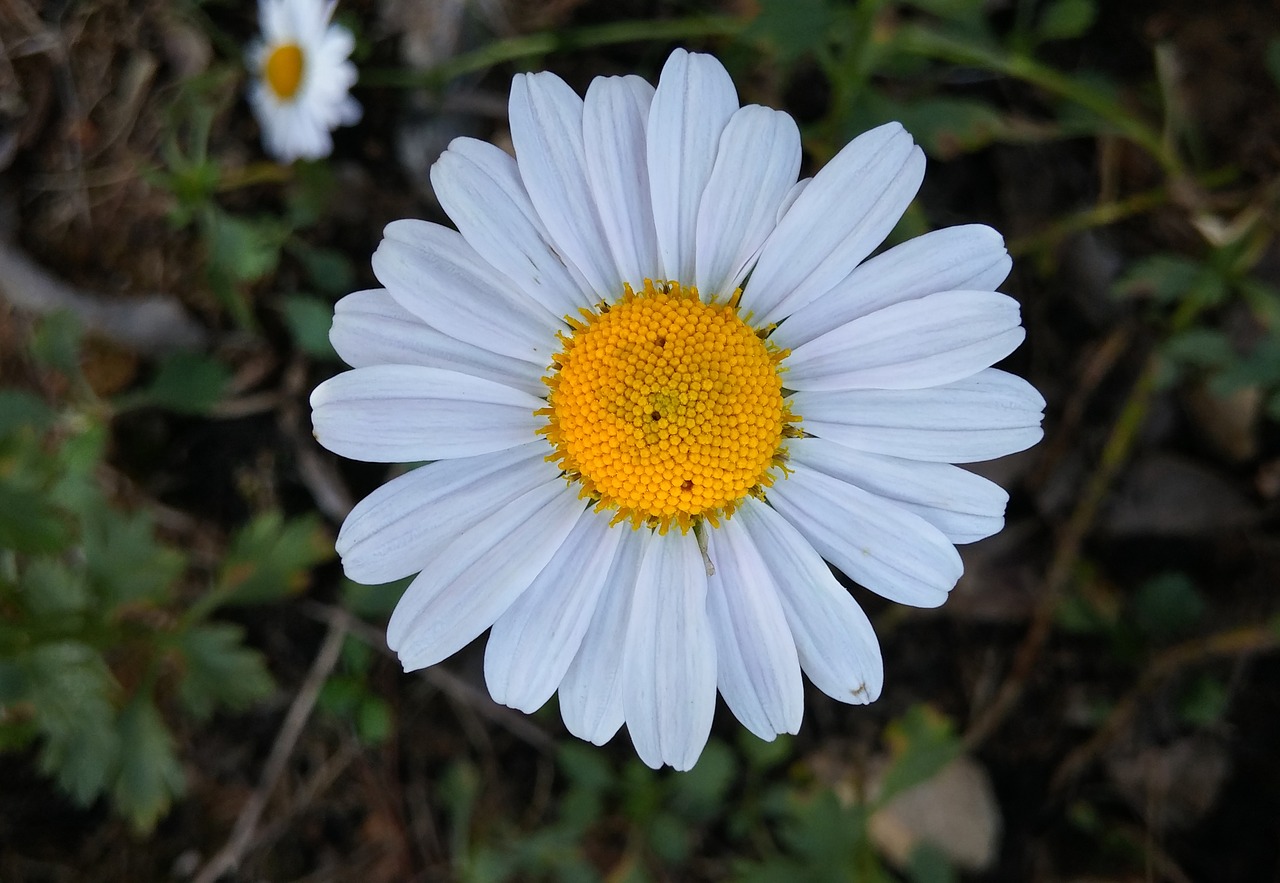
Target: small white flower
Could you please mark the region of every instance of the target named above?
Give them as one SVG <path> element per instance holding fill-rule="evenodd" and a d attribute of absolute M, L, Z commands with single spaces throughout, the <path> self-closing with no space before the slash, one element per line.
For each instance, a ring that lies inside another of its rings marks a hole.
<path fill-rule="evenodd" d="M 336 454 L 373 462 L 436 461 L 392 480 L 356 506 L 336 543 L 351 579 L 374 584 L 418 573 L 392 616 L 387 637 L 408 671 L 436 664 L 492 627 L 485 658 L 487 685 L 497 701 L 532 712 L 558 691 L 563 719 L 572 733 L 600 745 L 625 723 L 641 759 L 653 766 L 692 767 L 709 735 L 717 690 L 744 725 L 764 740 L 799 730 L 803 709 L 802 670 L 821 691 L 847 704 L 873 702 L 884 682 L 879 646 L 866 615 L 828 569 L 828 561 L 863 586 L 897 602 L 926 608 L 942 604 L 962 572 L 956 545 L 999 532 L 1008 495 L 998 486 L 956 466 L 1020 451 L 1040 440 L 1043 399 L 1027 382 L 991 367 L 1024 339 L 1017 302 L 994 291 L 1011 268 L 1000 234 L 982 225 L 943 229 L 868 258 L 894 226 L 923 179 L 924 157 L 900 124 L 884 125 L 855 139 L 809 182 L 797 182 L 802 152 L 797 127 L 786 113 L 739 104 L 731 80 L 715 58 L 676 50 L 655 89 L 638 77 L 596 78 L 583 99 L 549 72 L 515 77 L 509 116 L 517 158 L 479 140 L 456 139 L 431 170 L 437 196 L 459 230 L 409 219 L 389 225 L 372 263 L 383 289 L 354 293 L 338 303 L 331 339 L 352 370 L 323 383 L 311 396 L 317 438 Z"/>
<path fill-rule="evenodd" d="M 326 157 L 332 150 L 331 131 L 338 126 L 355 124 L 361 117 L 361 106 L 348 92 L 357 80 L 356 68 L 349 58 L 355 43 L 351 33 L 344 27 L 330 22 L 337 0 L 260 0 L 259 9 L 262 37 L 251 44 L 247 53 L 248 67 L 254 78 L 248 97 L 259 123 L 267 150 L 282 162 Z"/>

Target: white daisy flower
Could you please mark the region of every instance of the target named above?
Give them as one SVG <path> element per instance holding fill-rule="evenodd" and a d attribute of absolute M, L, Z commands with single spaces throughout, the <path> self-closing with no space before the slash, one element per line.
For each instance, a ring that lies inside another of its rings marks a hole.
<path fill-rule="evenodd" d="M 338 126 L 355 124 L 361 117 L 361 106 L 348 92 L 357 80 L 357 70 L 349 58 L 355 44 L 350 30 L 330 22 L 337 0 L 260 0 L 259 11 L 262 36 L 248 47 L 247 58 L 249 70 L 255 77 L 249 93 L 249 102 L 259 122 L 266 149 L 281 162 L 323 158 L 332 151 L 331 131 Z"/>
<path fill-rule="evenodd" d="M 458 229 L 408 219 L 390 224 L 372 262 L 383 289 L 354 293 L 338 303 L 331 339 L 352 370 L 326 381 L 311 395 L 316 436 L 332 452 L 371 462 L 434 461 L 393 480 L 358 504 L 336 541 L 348 577 L 373 584 L 417 574 L 391 617 L 387 638 L 408 671 L 439 663 L 491 627 L 484 665 L 494 699 L 531 713 L 557 692 L 565 726 L 580 737 L 602 745 L 625 723 L 639 756 L 650 766 L 691 767 L 708 739 L 717 691 L 744 725 L 763 740 L 799 730 L 803 709 L 802 671 L 823 693 L 853 705 L 876 700 L 883 683 L 882 658 L 869 620 L 827 566 L 893 601 L 926 608 L 942 604 L 963 570 L 955 547 L 999 532 L 1008 495 L 1000 487 L 955 465 L 1019 452 L 1040 440 L 1043 399 L 1026 381 L 990 367 L 1023 341 L 1018 303 L 995 290 L 1011 268 L 1000 234 L 982 225 L 941 229 L 867 259 L 891 230 L 922 182 L 924 156 L 899 124 L 886 124 L 855 139 L 811 180 L 799 182 L 801 136 L 788 114 L 738 102 L 730 77 L 713 57 L 676 50 L 654 88 L 636 76 L 595 79 L 582 99 L 550 72 L 516 76 L 509 104 L 516 158 L 487 143 L 458 138 L 431 170 L 436 194 Z"/>

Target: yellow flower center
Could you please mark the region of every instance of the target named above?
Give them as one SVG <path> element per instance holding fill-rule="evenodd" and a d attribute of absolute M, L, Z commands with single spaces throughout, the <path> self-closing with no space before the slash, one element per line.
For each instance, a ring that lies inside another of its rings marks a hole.
<path fill-rule="evenodd" d="M 597 500 L 597 510 L 616 509 L 615 523 L 628 518 L 634 526 L 649 525 L 664 532 L 674 524 L 684 531 L 703 518 L 716 525 L 720 516 L 728 517 L 745 495 L 761 496 L 784 462 L 783 437 L 798 434 L 783 395 L 779 363 L 789 352 L 775 348 L 737 314 L 737 292 L 729 303 L 702 303 L 696 289 L 647 281 L 638 295 L 627 285 L 621 301 L 582 313 L 585 321 L 568 319 L 573 331 L 560 337 L 562 345 L 545 380 L 551 390 L 543 413 L 550 421 L 541 431 L 556 449 L 548 459 L 557 461 L 568 477 L 582 484 L 582 496 Z"/>
<path fill-rule="evenodd" d="M 279 99 L 286 100 L 293 98 L 301 84 L 304 60 L 302 49 L 297 44 L 287 43 L 278 46 L 271 51 L 264 65 L 263 76 L 267 84 Z"/>

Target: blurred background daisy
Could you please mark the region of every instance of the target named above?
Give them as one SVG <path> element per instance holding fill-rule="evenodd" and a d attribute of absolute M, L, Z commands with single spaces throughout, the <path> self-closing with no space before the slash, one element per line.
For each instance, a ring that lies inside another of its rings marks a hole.
<path fill-rule="evenodd" d="M 349 29 L 330 22 L 337 4 L 336 0 L 259 0 L 261 35 L 248 46 L 247 62 L 254 79 L 249 91 L 249 101 L 261 128 L 263 142 L 268 152 L 282 162 L 327 157 L 332 149 L 331 130 L 359 122 L 362 107 L 348 92 L 357 80 L 357 69 L 349 59 L 355 42 Z"/>

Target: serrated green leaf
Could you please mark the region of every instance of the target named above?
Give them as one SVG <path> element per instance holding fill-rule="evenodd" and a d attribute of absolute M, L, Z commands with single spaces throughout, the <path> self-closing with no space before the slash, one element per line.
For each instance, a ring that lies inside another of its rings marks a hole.
<path fill-rule="evenodd" d="M 140 599 L 158 601 L 163 599 L 169 586 L 180 576 L 186 566 L 184 556 L 175 550 L 161 546 L 156 542 L 151 518 L 144 512 L 130 514 L 102 509 L 86 514 L 82 539 L 90 584 L 109 609 Z"/>
<path fill-rule="evenodd" d="M 138 695 L 120 714 L 117 726 L 121 747 L 119 770 L 112 789 L 112 797 L 117 807 L 130 821 L 134 829 L 141 834 L 148 833 L 185 787 L 185 776 L 174 750 L 173 738 L 155 706 L 148 696 Z"/>
<path fill-rule="evenodd" d="M 1092 25 L 1096 17 L 1097 10 L 1093 0 L 1054 0 L 1044 11 L 1038 25 L 1038 31 L 1042 40 L 1076 39 L 1084 35 Z"/>
<path fill-rule="evenodd" d="M 336 360 L 338 356 L 329 339 L 329 331 L 333 321 L 333 308 L 328 304 L 316 298 L 303 295 L 289 295 L 282 299 L 282 312 L 293 340 L 303 352 L 320 359 Z"/>
<path fill-rule="evenodd" d="M 278 264 L 281 247 L 287 235 L 285 227 L 275 218 L 249 219 L 238 217 L 210 207 L 204 215 L 204 231 L 209 250 L 209 270 L 211 277 L 235 283 L 253 282 L 273 271 Z"/>
<path fill-rule="evenodd" d="M 178 689 L 179 698 L 190 712 L 198 718 L 206 718 L 220 707 L 235 711 L 241 711 L 270 694 L 274 687 L 274 682 L 260 653 L 244 645 L 244 631 L 237 625 L 226 623 L 207 623 L 191 627 L 176 637 L 174 645 L 183 658 L 182 675 Z"/>
<path fill-rule="evenodd" d="M 961 753 L 961 743 L 954 734 L 951 721 L 924 705 L 916 705 L 886 728 L 885 737 L 893 752 L 893 760 L 883 779 L 876 806 L 882 806 L 899 793 L 929 780 L 955 759 Z"/>
<path fill-rule="evenodd" d="M 207 412 L 223 398 L 231 380 L 231 372 L 224 364 L 208 356 L 191 352 L 173 353 L 161 361 L 151 382 L 141 390 L 121 397 L 116 403 L 120 409 L 144 406 L 157 407 L 180 413 L 202 414 Z"/>
<path fill-rule="evenodd" d="M 224 598 L 223 603 L 237 604 L 260 603 L 279 599 L 300 590 L 306 585 L 311 567 L 331 558 L 335 554 L 331 538 L 315 515 L 287 521 L 278 513 L 268 513 L 257 517 L 234 537 L 219 574 L 215 590 Z"/>
<path fill-rule="evenodd" d="M 120 744 L 115 727 L 115 712 L 110 698 L 115 686 L 106 664 L 98 653 L 86 645 L 76 642 L 67 641 L 40 645 L 20 658 L 26 686 L 26 701 L 30 703 L 36 728 L 43 739 L 39 763 L 42 772 L 52 776 L 61 788 L 78 804 L 87 805 L 104 791 L 116 769 Z"/>

